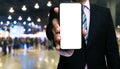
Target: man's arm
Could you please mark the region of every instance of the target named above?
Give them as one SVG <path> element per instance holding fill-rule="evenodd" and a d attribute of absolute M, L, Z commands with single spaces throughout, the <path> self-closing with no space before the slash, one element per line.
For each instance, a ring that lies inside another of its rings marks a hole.
<path fill-rule="evenodd" d="M 106 55 L 107 59 L 108 69 L 120 69 L 120 62 L 119 55 L 118 44 L 117 43 L 115 31 L 112 19 L 110 11 L 108 11 L 107 24 L 107 31 L 108 29 L 107 34 L 107 39 L 106 43 L 107 41 L 106 50 Z"/>

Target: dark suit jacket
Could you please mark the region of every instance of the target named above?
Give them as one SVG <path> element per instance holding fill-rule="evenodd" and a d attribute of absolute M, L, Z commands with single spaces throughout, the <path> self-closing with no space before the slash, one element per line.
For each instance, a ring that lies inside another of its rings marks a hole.
<path fill-rule="evenodd" d="M 93 5 L 90 5 L 90 25 L 89 29 L 88 42 L 86 46 L 84 39 L 82 41 L 82 49 L 76 50 L 75 50 L 73 55 L 70 57 L 68 57 L 60 56 L 59 64 L 58 65 L 58 69 L 84 69 L 86 63 L 88 65 L 88 69 L 120 69 L 120 64 L 118 48 L 118 44 L 117 44 L 115 32 L 114 27 L 112 20 L 111 13 L 110 15 L 110 10 L 106 8 L 95 5 L 91 4 Z M 50 12 L 49 25 L 48 23 L 46 31 L 48 39 L 53 40 L 53 35 L 51 30 L 53 26 L 52 25 L 52 19 L 54 18 L 58 18 L 58 15 L 54 13 L 53 8 L 50 10 Z"/>

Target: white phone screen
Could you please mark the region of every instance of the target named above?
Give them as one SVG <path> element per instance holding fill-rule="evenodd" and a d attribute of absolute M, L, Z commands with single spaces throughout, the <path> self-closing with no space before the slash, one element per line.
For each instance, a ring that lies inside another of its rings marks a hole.
<path fill-rule="evenodd" d="M 81 26 L 82 20 L 81 22 L 82 17 L 81 19 L 82 10 L 81 12 L 82 7 L 80 6 L 83 6 L 79 3 L 60 3 L 60 7 L 59 5 L 60 9 L 60 30 L 61 42 L 60 40 L 61 49 L 80 49 L 82 44 L 82 39 L 81 28 L 82 30 Z"/>

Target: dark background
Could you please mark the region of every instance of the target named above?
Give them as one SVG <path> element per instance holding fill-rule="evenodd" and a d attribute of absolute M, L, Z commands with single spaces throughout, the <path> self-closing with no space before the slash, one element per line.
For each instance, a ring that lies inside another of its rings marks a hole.
<path fill-rule="evenodd" d="M 22 19 L 21 24 L 24 20 L 25 22 L 28 16 L 29 16 L 31 17 L 33 22 L 36 24 L 41 25 L 42 29 L 43 29 L 46 24 L 47 26 L 48 20 L 48 14 L 51 7 L 54 6 L 59 5 L 60 2 L 68 1 L 70 0 L 0 0 L 0 21 L 3 21 L 5 23 L 7 20 L 8 22 L 8 15 L 11 15 L 12 16 L 12 20 L 11 21 L 17 20 L 15 21 L 17 21 L 19 16 L 22 16 L 23 20 Z M 116 8 L 115 6 L 116 10 L 115 15 L 116 15 L 115 22 L 115 24 L 114 22 L 115 26 L 120 25 L 120 1 L 118 0 L 119 1 L 116 0 L 112 0 L 115 1 L 117 1 L 117 2 L 116 4 Z M 102 6 L 107 6 L 107 2 L 111 1 L 111 0 L 91 0 L 92 3 L 95 3 Z M 26 12 L 21 10 L 22 5 L 26 5 L 27 9 L 27 10 Z M 34 9 L 34 7 L 35 3 L 39 3 L 40 7 L 39 9 Z M 11 14 L 12 13 L 9 13 L 10 6 L 11 7 L 13 7 L 15 11 L 15 12 Z M 52 2 L 52 6 L 50 7 L 47 6 L 47 2 L 50 1 Z M 36 21 L 39 16 L 41 18 L 41 22 L 39 23 Z M 2 26 L 0 26 L 0 27 L 4 27 Z"/>

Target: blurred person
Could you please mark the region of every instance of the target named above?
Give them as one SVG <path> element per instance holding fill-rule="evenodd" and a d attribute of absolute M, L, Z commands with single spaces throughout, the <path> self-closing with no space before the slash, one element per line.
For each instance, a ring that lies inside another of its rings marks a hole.
<path fill-rule="evenodd" d="M 115 33 L 114 27 L 110 11 L 108 8 L 102 7 L 94 4 L 90 4 L 89 1 L 90 0 L 71 0 L 74 2 L 81 2 L 85 8 L 83 9 L 85 12 L 87 20 L 87 30 L 83 28 L 82 31 L 82 49 L 69 50 L 65 50 L 65 51 L 60 49 L 60 44 L 59 44 L 61 39 L 60 32 L 59 21 L 58 17 L 59 19 L 58 13 L 59 15 L 59 9 L 60 8 L 56 7 L 51 8 L 50 13 L 49 22 L 46 29 L 46 33 L 49 40 L 53 41 L 57 51 L 59 52 L 60 56 L 59 62 L 58 64 L 58 68 L 56 69 L 120 69 L 120 61 L 119 57 L 118 46 Z M 84 38 L 87 34 L 88 35 L 87 39 Z M 87 44 L 85 41 L 87 40 Z"/>
<path fill-rule="evenodd" d="M 34 45 L 34 38 L 30 38 L 30 46 L 33 47 Z"/>
<path fill-rule="evenodd" d="M 9 54 L 11 54 L 12 44 L 12 38 L 10 37 L 7 38 L 7 42 L 8 50 Z"/>
<path fill-rule="evenodd" d="M 4 40 L 4 38 L 2 36 L 0 39 L 0 47 L 2 48 L 2 52 L 3 52 Z"/>
<path fill-rule="evenodd" d="M 15 36 L 13 44 L 13 48 L 14 54 L 12 55 L 17 55 L 17 51 L 20 47 L 20 42 L 18 38 L 16 37 Z"/>
<path fill-rule="evenodd" d="M 46 45 L 46 38 L 45 37 L 41 37 L 40 40 L 41 49 L 46 49 L 47 48 Z"/>
<path fill-rule="evenodd" d="M 30 42 L 30 37 L 27 37 L 26 40 L 26 44 L 27 50 L 30 46 L 31 40 Z"/>
<path fill-rule="evenodd" d="M 25 39 L 24 38 L 20 38 L 20 48 L 24 49 L 25 41 Z"/>
<path fill-rule="evenodd" d="M 7 39 L 5 38 L 3 38 L 3 55 L 4 57 L 7 53 Z"/>
<path fill-rule="evenodd" d="M 34 42 L 36 50 L 38 47 L 38 42 L 39 44 L 37 36 L 35 39 L 34 37 Z M 33 42 L 32 41 L 32 43 L 33 43 Z"/>

